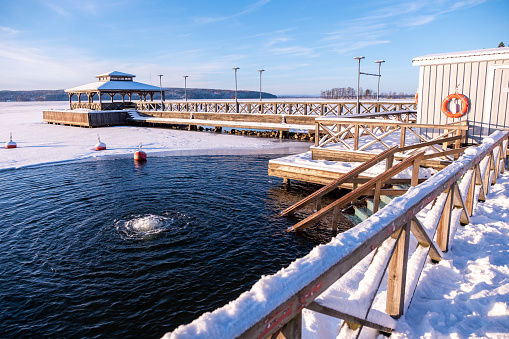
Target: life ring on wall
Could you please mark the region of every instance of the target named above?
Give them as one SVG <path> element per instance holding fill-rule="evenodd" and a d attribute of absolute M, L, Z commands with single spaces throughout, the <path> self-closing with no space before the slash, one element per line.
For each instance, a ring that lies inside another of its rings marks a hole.
<path fill-rule="evenodd" d="M 469 107 L 469 103 L 468 99 L 465 95 L 457 93 L 456 93 L 448 95 L 448 96 L 442 101 L 441 110 L 447 117 L 454 118 L 458 118 L 463 116 L 468 111 Z M 452 113 L 448 108 L 448 106 L 449 102 L 453 99 L 457 99 L 461 100 L 462 104 L 460 112 Z"/>
<path fill-rule="evenodd" d="M 418 92 L 416 92 L 414 99 L 415 104 L 417 105 L 418 103 Z"/>

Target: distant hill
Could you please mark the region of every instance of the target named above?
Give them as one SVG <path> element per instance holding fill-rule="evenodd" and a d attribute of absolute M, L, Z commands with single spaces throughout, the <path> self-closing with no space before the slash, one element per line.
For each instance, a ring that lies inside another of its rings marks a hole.
<path fill-rule="evenodd" d="M 20 91 L 11 91 L 5 90 L 0 92 L 0 102 L 4 102 L 9 101 L 13 102 L 30 101 L 68 101 L 69 99 L 68 94 L 62 90 L 42 90 Z M 205 89 L 187 88 L 187 99 L 232 99 L 236 96 L 234 90 L 211 89 Z M 165 91 L 165 97 L 167 100 L 184 98 L 184 88 L 167 88 Z M 238 91 L 237 94 L 239 99 L 256 99 L 260 97 L 260 92 L 254 91 Z M 277 98 L 277 96 L 266 92 L 262 92 L 262 98 L 270 99 Z M 160 100 L 160 96 L 158 92 L 154 97 L 154 100 Z M 120 94 L 114 98 L 117 100 L 121 99 Z M 136 96 L 133 96 L 133 100 L 140 99 Z M 73 101 L 77 98 L 74 96 Z"/>

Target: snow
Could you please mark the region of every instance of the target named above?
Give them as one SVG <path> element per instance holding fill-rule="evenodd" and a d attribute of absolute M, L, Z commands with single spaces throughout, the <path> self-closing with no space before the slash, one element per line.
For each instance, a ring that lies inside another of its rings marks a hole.
<path fill-rule="evenodd" d="M 162 128 L 123 126 L 100 128 L 83 128 L 49 124 L 42 121 L 42 111 L 49 109 L 68 109 L 69 102 L 0 102 L 0 131 L 1 155 L 0 170 L 43 164 L 89 159 L 102 159 L 114 157 L 132 157 L 137 150 L 140 142 L 148 156 L 186 155 L 204 155 L 272 153 L 288 153 L 301 152 L 309 149 L 309 143 L 290 141 L 201 132 L 193 132 Z M 9 136 L 12 131 L 13 141 L 17 143 L 17 149 L 3 149 L 4 144 L 9 141 Z M 106 151 L 95 151 L 94 147 L 98 141 L 98 134 L 107 147 Z"/>
<path fill-rule="evenodd" d="M 285 165 L 321 170 L 343 174 L 347 173 L 358 166 L 362 164 L 362 162 L 340 162 L 324 160 L 313 160 L 311 151 L 302 153 L 296 154 L 270 160 L 270 163 L 274 164 Z M 360 176 L 363 177 L 374 177 L 384 172 L 386 169 L 385 161 L 383 161 L 363 172 Z M 419 178 L 429 178 L 437 172 L 437 171 L 431 168 L 420 168 L 419 174 Z M 395 176 L 395 178 L 411 178 L 412 174 L 412 167 L 409 167 Z M 400 161 L 394 161 L 395 166 Z"/>

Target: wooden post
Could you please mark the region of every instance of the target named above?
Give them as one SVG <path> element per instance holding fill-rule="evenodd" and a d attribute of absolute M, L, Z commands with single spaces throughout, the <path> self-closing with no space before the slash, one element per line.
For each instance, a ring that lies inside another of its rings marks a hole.
<path fill-rule="evenodd" d="M 401 130 L 400 143 L 400 147 L 404 147 L 405 146 L 406 136 L 406 127 L 403 127 L 402 125 Z"/>
<path fill-rule="evenodd" d="M 420 164 L 422 157 L 418 157 L 413 161 L 412 171 L 411 186 L 417 186 L 419 177 Z"/>
<path fill-rule="evenodd" d="M 401 228 L 399 238 L 389 263 L 386 309 L 386 313 L 397 319 L 403 314 L 404 308 L 405 287 L 406 283 L 407 267 L 411 221 L 409 221 Z"/>
<path fill-rule="evenodd" d="M 359 146 L 359 137 L 360 139 L 359 132 L 359 125 L 357 124 L 355 124 L 354 131 L 354 150 L 358 150 Z"/>
<path fill-rule="evenodd" d="M 476 179 L 476 173 L 479 167 L 475 166 L 471 169 L 472 172 L 472 176 L 467 193 L 466 200 L 465 205 L 466 203 L 466 210 L 470 217 L 471 216 L 473 212 L 474 200 L 475 191 Z"/>
<path fill-rule="evenodd" d="M 443 211 L 441 216 L 439 222 L 436 233 L 436 241 L 438 245 L 443 252 L 447 252 L 448 248 L 450 233 L 451 217 L 453 206 L 453 188 L 451 187 L 447 189 L 447 196 Z"/>
<path fill-rule="evenodd" d="M 375 184 L 375 188 L 373 200 L 373 214 L 374 214 L 378 211 L 379 207 L 380 199 L 380 194 L 382 185 L 382 181 L 380 181 Z"/>
<path fill-rule="evenodd" d="M 271 339 L 300 339 L 302 336 L 302 312 L 300 312 L 282 327 L 280 331 L 271 336 Z"/>
<path fill-rule="evenodd" d="M 386 166 L 385 168 L 387 172 L 390 168 L 394 167 L 393 166 L 394 158 L 394 154 L 393 153 L 389 155 L 386 160 Z"/>
<path fill-rule="evenodd" d="M 319 145 L 319 131 L 320 127 L 319 126 L 319 122 L 315 122 L 315 147 L 318 147 Z"/>
<path fill-rule="evenodd" d="M 341 210 L 339 207 L 335 207 L 333 210 L 332 231 L 337 231 L 339 219 L 339 215 L 341 214 Z"/>

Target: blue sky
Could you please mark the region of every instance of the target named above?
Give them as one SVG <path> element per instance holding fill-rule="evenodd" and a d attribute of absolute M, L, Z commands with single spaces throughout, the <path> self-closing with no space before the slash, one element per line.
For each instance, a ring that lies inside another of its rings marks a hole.
<path fill-rule="evenodd" d="M 216 1 L 198 0 L 176 1 L 92 0 L 82 1 L 60 0 L 0 0 L 0 89 L 57 89 L 68 88 L 95 81 L 95 75 L 114 70 L 135 74 L 138 81 L 159 85 L 157 74 L 163 74 L 163 87 L 184 87 L 183 75 L 188 75 L 188 87 L 234 89 L 234 67 L 238 67 L 238 88 L 245 90 L 259 90 L 259 68 L 264 68 L 262 90 L 279 95 L 319 95 L 321 90 L 337 87 L 357 87 L 357 62 L 355 56 L 366 56 L 361 65 L 363 72 L 378 73 L 378 66 L 374 62 L 379 59 L 387 61 L 382 66 L 381 90 L 414 93 L 418 82 L 418 67 L 411 64 L 412 58 L 430 54 L 498 47 L 501 40 L 509 46 L 509 0 L 428 0 L 406 1 L 390 0 L 358 1 L 328 0 L 278 0 Z M 362 76 L 360 86 L 376 90 L 376 77 Z"/>

